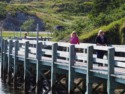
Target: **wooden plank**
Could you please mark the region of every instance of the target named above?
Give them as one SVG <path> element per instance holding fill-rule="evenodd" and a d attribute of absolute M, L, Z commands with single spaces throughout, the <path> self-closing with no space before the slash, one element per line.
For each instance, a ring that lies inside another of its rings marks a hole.
<path fill-rule="evenodd" d="M 100 46 L 94 45 L 94 50 L 99 50 L 106 51 L 110 48 L 113 48 L 109 46 Z"/>
<path fill-rule="evenodd" d="M 115 52 L 120 52 L 125 53 L 125 48 L 119 47 L 115 47 Z"/>
<path fill-rule="evenodd" d="M 80 74 L 84 75 L 82 77 L 85 75 L 86 75 L 87 71 L 86 69 L 88 69 L 86 67 L 74 66 L 73 65 L 74 70 L 76 73 L 77 76 L 77 73 Z"/>
<path fill-rule="evenodd" d="M 66 57 L 64 58 L 69 57 L 69 52 L 63 51 L 57 51 L 58 56 L 61 57 Z"/>
<path fill-rule="evenodd" d="M 37 43 L 37 41 L 35 40 L 31 40 L 23 39 L 18 41 L 20 42 L 18 43 L 25 44 L 25 42 L 29 41 L 29 44 L 33 44 L 36 45 Z M 48 41 L 40 41 L 38 42 L 42 42 L 43 45 L 51 45 L 56 42 Z"/>
<path fill-rule="evenodd" d="M 58 46 L 65 47 L 67 47 L 68 48 L 70 44 L 69 43 L 59 42 L 58 41 Z"/>
<path fill-rule="evenodd" d="M 125 62 L 115 61 L 115 66 L 125 68 Z"/>
<path fill-rule="evenodd" d="M 106 59 L 94 58 L 93 59 L 94 63 L 99 63 L 104 64 L 108 64 L 108 60 Z"/>
<path fill-rule="evenodd" d="M 125 45 L 112 45 L 110 46 L 115 48 L 115 52 L 125 52 Z"/>
<path fill-rule="evenodd" d="M 125 63 L 125 57 L 123 56 L 116 56 L 114 57 L 116 61 L 124 61 Z"/>
<path fill-rule="evenodd" d="M 92 46 L 92 44 L 81 43 L 79 44 L 75 44 L 75 48 L 79 48 L 86 49 L 89 47 L 87 46 Z"/>

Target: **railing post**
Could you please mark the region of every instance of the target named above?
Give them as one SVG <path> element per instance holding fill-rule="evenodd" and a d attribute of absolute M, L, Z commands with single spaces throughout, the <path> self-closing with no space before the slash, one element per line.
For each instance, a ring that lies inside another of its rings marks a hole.
<path fill-rule="evenodd" d="M 12 40 L 9 40 L 9 44 L 8 57 L 8 84 L 10 84 L 11 78 L 11 71 L 12 73 L 11 69 L 12 65 L 11 64 L 12 58 L 11 53 L 12 55 Z"/>
<path fill-rule="evenodd" d="M 0 49 L 2 52 L 2 38 L 3 40 L 2 35 L 2 28 L 0 28 Z"/>
<path fill-rule="evenodd" d="M 2 61 L 3 65 L 3 81 L 6 82 L 7 69 L 8 64 L 7 63 L 7 40 L 4 40 L 4 46 L 3 51 L 4 49 L 3 54 L 3 63 Z"/>
<path fill-rule="evenodd" d="M 87 68 L 86 81 L 86 86 L 87 84 L 86 88 L 87 86 L 86 90 L 86 94 L 92 94 L 92 82 L 93 84 L 92 79 L 93 79 L 92 76 L 92 72 L 89 70 L 93 69 L 93 46 L 89 46 L 87 49 Z"/>
<path fill-rule="evenodd" d="M 3 78 L 3 56 L 4 52 L 3 54 L 4 50 L 4 39 L 2 39 L 1 44 L 1 78 Z"/>
<path fill-rule="evenodd" d="M 42 50 L 41 52 L 42 48 L 42 42 L 41 42 L 37 44 L 36 49 L 36 62 L 37 60 L 36 65 L 36 89 L 35 87 L 36 94 L 39 94 L 40 89 L 39 86 L 40 82 L 39 84 L 40 80 L 40 68 L 41 70 L 40 62 L 42 54 Z"/>
<path fill-rule="evenodd" d="M 16 40 L 14 44 L 15 49 L 14 58 L 14 78 L 13 82 L 14 84 L 14 88 L 16 88 L 17 82 L 17 78 L 18 66 L 17 58 L 18 52 L 18 41 Z"/>
<path fill-rule="evenodd" d="M 51 86 L 52 94 L 53 94 L 53 90 L 54 88 L 53 87 L 56 81 L 56 68 L 55 63 L 57 60 L 57 48 L 58 44 L 56 43 L 55 42 L 52 46 L 52 58 L 51 71 Z"/>
<path fill-rule="evenodd" d="M 74 72 L 72 66 L 74 65 L 75 61 L 76 52 L 75 51 L 75 45 L 70 45 L 69 48 L 69 65 L 68 78 L 68 94 L 72 94 L 72 92 L 74 85 L 74 76 L 73 78 Z"/>
<path fill-rule="evenodd" d="M 115 79 L 110 75 L 113 74 L 114 74 L 114 67 L 115 69 L 114 65 L 115 67 L 114 56 L 115 49 L 113 48 L 109 48 L 108 51 L 108 75 L 107 86 L 107 90 L 108 94 L 114 94 L 115 82 L 114 84 Z"/>
<path fill-rule="evenodd" d="M 28 84 L 27 83 L 28 79 L 27 81 L 28 77 L 27 79 L 28 75 L 28 71 L 27 73 L 28 67 L 29 63 L 28 65 L 28 59 L 27 61 L 29 51 L 28 46 L 29 48 L 29 44 L 28 40 L 25 44 L 25 48 L 24 61 L 24 90 L 25 94 L 27 93 L 26 90 L 28 90 L 27 88 Z"/>
<path fill-rule="evenodd" d="M 66 52 L 69 52 L 69 47 L 66 47 Z M 67 60 L 69 60 L 68 56 L 66 59 Z"/>

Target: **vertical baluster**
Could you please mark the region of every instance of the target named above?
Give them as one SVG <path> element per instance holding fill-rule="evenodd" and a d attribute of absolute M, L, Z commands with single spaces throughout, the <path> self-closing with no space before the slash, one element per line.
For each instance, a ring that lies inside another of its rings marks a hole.
<path fill-rule="evenodd" d="M 69 52 L 69 47 L 66 47 L 66 52 Z M 67 57 L 66 59 L 68 62 L 69 58 L 69 57 Z"/>

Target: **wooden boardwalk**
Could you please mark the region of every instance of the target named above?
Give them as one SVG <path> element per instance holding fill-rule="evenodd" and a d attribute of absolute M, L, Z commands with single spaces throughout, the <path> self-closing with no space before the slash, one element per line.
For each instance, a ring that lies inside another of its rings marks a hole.
<path fill-rule="evenodd" d="M 52 94 L 58 94 L 60 93 L 55 93 L 59 83 L 60 84 L 65 88 L 65 93 L 61 93 L 64 94 L 73 94 L 76 88 L 82 92 L 79 94 L 115 94 L 115 89 L 119 88 L 123 90 L 118 94 L 124 94 L 125 84 L 125 46 L 119 46 L 115 45 L 109 46 L 97 46 L 93 44 L 82 43 L 78 45 L 72 45 L 68 43 L 44 41 L 24 40 L 2 40 L 2 45 L 1 52 L 2 60 L 1 76 L 5 82 L 10 83 L 14 82 L 13 83 L 13 85 L 16 89 L 18 82 L 18 78 L 22 77 L 22 83 L 25 93 L 27 93 L 27 85 L 31 82 L 27 81 L 32 78 L 31 74 L 35 80 L 34 83 L 35 83 L 34 87 L 35 91 L 36 94 L 44 94 L 44 93 L 40 93 L 42 88 L 40 84 L 42 80 L 40 79 L 44 79 L 48 81 L 48 88 L 44 89 L 44 90 L 45 94 L 46 94 L 51 91 Z M 102 50 L 106 52 L 106 53 L 103 59 L 96 58 L 96 50 Z M 104 91 L 103 93 L 98 93 L 93 90 L 96 90 L 100 85 L 100 83 L 103 83 L 103 87 Z M 74 82 L 74 79 L 79 77 L 85 80 L 81 80 L 77 83 Z M 65 83 L 66 84 L 63 84 L 62 79 L 66 78 Z M 97 82 L 97 86 L 93 87 L 93 83 Z M 103 64 L 103 66 L 98 66 L 99 62 Z M 50 75 L 48 79 L 48 76 L 45 75 Z M 61 73 L 62 75 L 58 77 Z M 78 85 L 82 84 L 82 86 Z M 22 71 L 22 73 L 19 72 Z"/>

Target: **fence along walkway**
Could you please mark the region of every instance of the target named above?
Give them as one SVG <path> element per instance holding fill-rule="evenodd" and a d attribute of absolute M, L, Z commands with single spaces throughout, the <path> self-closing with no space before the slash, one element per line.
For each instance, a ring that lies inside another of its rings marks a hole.
<path fill-rule="evenodd" d="M 4 80 L 8 78 L 8 82 L 11 82 L 12 77 L 13 79 L 14 87 L 16 87 L 17 81 L 17 77 L 19 69 L 19 66 L 18 61 L 23 61 L 23 70 L 24 90 L 26 93 L 27 87 L 28 73 L 32 74 L 29 67 L 31 65 L 33 65 L 36 70 L 36 74 L 35 89 L 36 93 L 38 94 L 40 90 L 39 84 L 40 82 L 40 78 L 42 71 L 43 70 L 47 69 L 51 71 L 51 83 L 50 88 L 47 92 L 51 89 L 52 93 L 53 91 L 54 93 L 53 88 L 56 84 L 58 78 L 56 77 L 56 73 L 63 73 L 67 74 L 68 83 L 68 88 L 67 93 L 69 93 L 73 92 L 75 85 L 74 83 L 75 75 L 79 74 L 86 78 L 86 94 L 92 94 L 93 89 L 92 85 L 95 80 L 97 80 L 93 78 L 101 78 L 106 80 L 107 82 L 107 93 L 110 94 L 114 94 L 114 91 L 117 87 L 117 85 L 121 84 L 125 85 L 125 58 L 121 56 L 120 52 L 121 53 L 125 53 L 125 48 L 118 47 L 114 46 L 110 47 L 98 46 L 91 44 L 82 43 L 79 45 L 72 45 L 68 43 L 64 43 L 58 42 L 59 43 L 46 41 L 41 41 L 37 44 L 36 45 L 36 41 L 20 40 L 3 40 L 2 43 L 2 49 L 1 47 L 2 53 L 2 61 L 1 76 Z M 100 59 L 96 58 L 95 51 L 98 50 L 103 50 L 107 53 L 104 59 Z M 98 63 L 103 63 L 103 65 L 107 65 L 102 67 L 98 67 Z M 13 69 L 13 72 L 10 70 Z"/>

